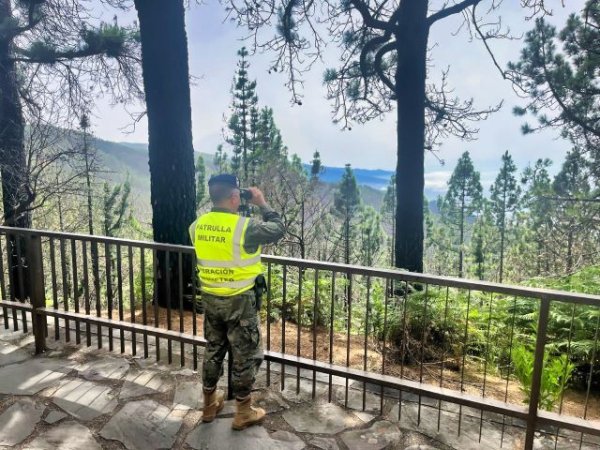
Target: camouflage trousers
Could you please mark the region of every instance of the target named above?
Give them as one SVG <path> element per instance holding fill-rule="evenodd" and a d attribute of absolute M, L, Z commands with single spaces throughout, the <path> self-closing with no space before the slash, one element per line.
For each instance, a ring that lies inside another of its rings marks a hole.
<path fill-rule="evenodd" d="M 223 362 L 230 345 L 233 353 L 232 384 L 234 395 L 240 398 L 245 397 L 250 394 L 255 381 L 255 377 L 263 359 L 260 328 L 254 291 L 249 291 L 238 296 L 230 297 L 218 297 L 206 294 L 201 295 L 204 306 L 204 333 L 207 344 L 205 349 L 202 374 L 204 387 L 209 389 L 215 387 L 223 373 Z"/>

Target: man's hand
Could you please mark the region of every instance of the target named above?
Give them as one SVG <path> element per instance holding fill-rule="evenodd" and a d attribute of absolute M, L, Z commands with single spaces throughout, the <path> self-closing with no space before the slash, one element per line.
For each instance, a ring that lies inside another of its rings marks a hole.
<path fill-rule="evenodd" d="M 255 205 L 259 207 L 263 207 L 268 205 L 267 204 L 263 194 L 259 188 L 255 187 L 251 187 L 247 189 L 252 193 L 252 197 L 249 201 L 249 203 Z"/>

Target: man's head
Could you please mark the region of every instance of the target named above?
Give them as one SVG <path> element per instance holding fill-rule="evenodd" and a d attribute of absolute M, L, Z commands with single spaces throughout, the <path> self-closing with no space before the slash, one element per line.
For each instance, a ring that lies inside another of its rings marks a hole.
<path fill-rule="evenodd" d="M 239 180 L 236 176 L 228 174 L 219 174 L 211 177 L 208 183 L 209 189 L 209 195 L 214 206 L 225 209 L 231 212 L 237 212 L 241 202 L 240 195 L 240 185 Z"/>

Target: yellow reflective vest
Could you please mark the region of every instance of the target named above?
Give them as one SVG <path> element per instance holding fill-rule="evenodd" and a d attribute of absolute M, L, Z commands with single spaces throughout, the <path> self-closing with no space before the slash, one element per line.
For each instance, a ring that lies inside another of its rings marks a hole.
<path fill-rule="evenodd" d="M 260 245 L 255 253 L 250 254 L 245 251 L 244 244 L 247 227 L 250 219 L 229 213 L 219 212 L 210 212 L 201 216 L 196 222 L 194 238 L 194 244 L 198 265 L 201 291 L 212 295 L 227 297 L 238 295 L 253 288 L 257 276 L 263 273 L 260 255 L 262 250 Z"/>

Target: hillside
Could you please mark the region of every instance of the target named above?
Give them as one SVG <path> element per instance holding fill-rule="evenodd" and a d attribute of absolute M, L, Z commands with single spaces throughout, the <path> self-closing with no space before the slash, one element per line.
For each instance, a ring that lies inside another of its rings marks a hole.
<path fill-rule="evenodd" d="M 146 144 L 136 143 L 119 143 L 95 138 L 94 143 L 106 172 L 103 176 L 111 182 L 122 182 L 129 173 L 136 210 L 145 216 L 150 210 L 150 181 L 148 163 L 148 152 Z M 362 194 L 364 203 L 379 210 L 382 204 L 384 193 L 383 189 L 387 186 L 391 172 L 379 170 L 354 169 Z M 344 169 L 333 167 L 325 167 L 321 178 L 324 183 L 335 184 L 340 180 Z M 215 169 L 213 162 L 213 155 L 201 153 L 204 159 L 208 174 L 214 173 Z"/>

